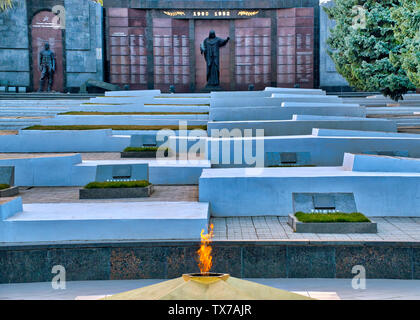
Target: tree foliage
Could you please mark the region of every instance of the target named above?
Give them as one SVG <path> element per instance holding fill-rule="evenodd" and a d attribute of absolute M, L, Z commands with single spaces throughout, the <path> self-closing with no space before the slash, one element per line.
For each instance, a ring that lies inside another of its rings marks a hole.
<path fill-rule="evenodd" d="M 383 0 L 379 1 L 369 0 L 335 0 L 335 6 L 328 8 L 324 8 L 330 19 L 334 19 L 336 23 L 327 42 L 332 50 L 328 52 L 335 64 L 338 72 L 348 81 L 351 86 L 364 91 L 380 91 L 383 95 L 388 96 L 395 100 L 399 100 L 407 91 L 415 89 L 402 66 L 400 59 L 396 58 L 401 52 L 401 46 L 394 35 L 395 22 L 391 15 L 391 8 L 399 5 L 399 0 Z"/>
<path fill-rule="evenodd" d="M 399 60 L 401 61 L 402 68 L 406 71 L 409 78 L 414 85 L 418 88 L 420 88 L 420 0 L 400 0 L 401 5 L 393 8 L 391 12 L 392 17 L 396 23 L 394 33 L 397 40 L 402 46 L 399 56 L 391 55 L 393 63 Z"/>

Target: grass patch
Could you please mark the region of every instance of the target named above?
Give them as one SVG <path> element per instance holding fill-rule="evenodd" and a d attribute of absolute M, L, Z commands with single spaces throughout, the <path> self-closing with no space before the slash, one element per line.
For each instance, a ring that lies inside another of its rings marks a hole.
<path fill-rule="evenodd" d="M 154 152 L 158 150 L 160 148 L 158 147 L 126 147 L 123 152 Z"/>
<path fill-rule="evenodd" d="M 279 168 L 288 167 L 316 167 L 316 165 L 298 165 L 288 164 L 285 164 L 281 165 L 277 165 L 267 166 L 270 168 L 277 168 L 281 167 Z"/>
<path fill-rule="evenodd" d="M 197 106 L 210 106 L 210 104 L 160 104 L 154 103 L 156 104 L 144 104 L 144 106 L 194 106 L 192 107 Z"/>
<path fill-rule="evenodd" d="M 10 185 L 6 184 L 0 184 L 0 190 L 2 190 L 10 188 Z"/>
<path fill-rule="evenodd" d="M 343 213 L 339 212 L 335 213 L 310 213 L 298 212 L 294 214 L 300 222 L 307 223 L 311 222 L 322 223 L 347 222 L 371 222 L 368 218 L 361 213 L 356 212 L 354 213 Z"/>
<path fill-rule="evenodd" d="M 207 115 L 210 113 L 208 112 L 94 112 L 76 111 L 73 111 L 69 112 L 61 113 L 58 115 Z"/>
<path fill-rule="evenodd" d="M 116 188 L 143 188 L 149 186 L 150 184 L 148 181 L 144 180 L 141 180 L 137 181 L 120 181 L 100 182 L 92 182 L 88 184 L 83 188 L 87 189 L 95 189 Z"/>
<path fill-rule="evenodd" d="M 167 129 L 176 131 L 179 130 L 179 126 L 175 125 L 150 126 L 132 125 L 54 125 L 45 126 L 39 125 L 35 125 L 22 129 L 25 130 L 96 130 L 101 129 L 124 130 L 158 130 Z M 187 127 L 187 130 L 199 129 L 203 130 L 207 130 L 207 125 L 193 125 Z"/>
<path fill-rule="evenodd" d="M 120 105 L 128 105 L 128 103 L 82 103 L 82 105 L 109 105 L 113 106 Z"/>

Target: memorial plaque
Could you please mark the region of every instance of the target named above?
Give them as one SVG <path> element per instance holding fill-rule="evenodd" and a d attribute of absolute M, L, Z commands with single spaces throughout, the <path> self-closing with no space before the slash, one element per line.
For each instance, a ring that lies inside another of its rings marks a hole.
<path fill-rule="evenodd" d="M 182 48 L 176 47 L 173 48 L 174 56 L 177 56 L 182 55 Z"/>
<path fill-rule="evenodd" d="M 172 40 L 170 35 L 167 35 L 163 36 L 163 46 L 167 47 L 171 47 L 172 45 Z"/>
<path fill-rule="evenodd" d="M 163 75 L 161 74 L 157 74 L 155 71 L 154 82 L 157 84 L 162 84 L 163 80 L 162 82 Z"/>
<path fill-rule="evenodd" d="M 189 65 L 189 57 L 187 56 L 182 56 L 182 64 L 185 65 Z"/>
<path fill-rule="evenodd" d="M 168 55 L 172 55 L 172 48 L 170 46 L 166 47 L 167 46 L 163 47 L 164 50 L 163 55 L 168 56 Z"/>
<path fill-rule="evenodd" d="M 139 80 L 137 75 L 135 74 L 131 74 L 130 81 L 131 85 L 132 84 L 138 83 L 138 79 Z"/>
<path fill-rule="evenodd" d="M 188 83 L 189 85 L 190 80 L 188 75 L 183 75 L 183 84 L 187 85 Z"/>
<path fill-rule="evenodd" d="M 179 47 L 181 46 L 181 42 L 180 41 L 179 36 L 175 35 L 173 37 L 173 46 L 175 47 Z"/>
<path fill-rule="evenodd" d="M 145 47 L 146 45 L 145 41 L 145 37 L 143 35 L 139 35 L 138 38 L 138 43 L 139 41 L 138 45 L 142 47 Z"/>
<path fill-rule="evenodd" d="M 316 194 L 314 195 L 313 196 L 313 201 L 314 209 L 326 209 L 333 210 L 336 208 L 334 196 L 330 195 Z"/>
<path fill-rule="evenodd" d="M 281 154 L 280 152 L 280 157 L 281 163 L 286 164 L 293 164 L 297 163 L 297 154 L 293 152 L 282 152 Z"/>
<path fill-rule="evenodd" d="M 302 49 L 302 36 L 301 34 L 297 34 L 296 37 L 296 48 L 298 49 Z"/>
<path fill-rule="evenodd" d="M 155 63 L 154 61 L 155 65 L 163 65 L 163 57 L 161 56 L 155 56 L 154 59 Z"/>
<path fill-rule="evenodd" d="M 189 39 L 186 35 L 182 35 L 181 38 L 182 43 L 182 47 L 186 47 L 189 46 Z"/>
<path fill-rule="evenodd" d="M 267 46 L 266 47 L 270 46 L 270 37 L 268 36 L 263 36 L 263 46 Z"/>
<path fill-rule="evenodd" d="M 242 36 L 236 36 L 236 47 L 240 47 L 245 45 L 245 38 Z"/>
<path fill-rule="evenodd" d="M 312 45 L 312 35 L 310 34 L 306 34 L 305 37 L 305 46 L 307 49 L 311 49 Z"/>
<path fill-rule="evenodd" d="M 188 66 L 183 66 L 182 69 L 182 74 L 187 75 L 191 74 L 190 73 L 190 67 Z"/>
<path fill-rule="evenodd" d="M 164 59 L 164 64 L 167 65 L 172 65 L 173 63 L 173 57 L 167 56 L 165 56 Z"/>
<path fill-rule="evenodd" d="M 161 36 L 155 35 L 154 38 L 154 46 L 157 47 L 162 46 L 163 44 L 163 40 Z"/>
<path fill-rule="evenodd" d="M 265 65 L 270 65 L 271 61 L 271 56 L 267 55 L 265 56 L 263 56 L 262 59 L 262 63 Z"/>
<path fill-rule="evenodd" d="M 182 55 L 184 56 L 188 56 L 189 58 L 189 47 L 182 47 Z"/>
<path fill-rule="evenodd" d="M 263 73 L 268 75 L 269 73 L 270 75 L 270 65 L 266 64 L 267 65 L 263 65 Z"/>
<path fill-rule="evenodd" d="M 173 62 L 174 60 L 174 65 L 182 65 L 182 56 L 174 56 Z"/>

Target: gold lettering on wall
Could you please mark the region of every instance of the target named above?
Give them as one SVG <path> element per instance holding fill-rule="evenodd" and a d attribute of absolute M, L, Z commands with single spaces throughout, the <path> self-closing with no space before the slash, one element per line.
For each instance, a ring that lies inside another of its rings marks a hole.
<path fill-rule="evenodd" d="M 163 11 L 164 14 L 172 17 L 177 16 L 185 16 L 185 12 L 181 11 L 175 11 L 171 12 L 167 11 Z"/>
<path fill-rule="evenodd" d="M 240 11 L 238 12 L 238 16 L 254 16 L 258 14 L 259 12 L 259 10 L 255 11 Z"/>

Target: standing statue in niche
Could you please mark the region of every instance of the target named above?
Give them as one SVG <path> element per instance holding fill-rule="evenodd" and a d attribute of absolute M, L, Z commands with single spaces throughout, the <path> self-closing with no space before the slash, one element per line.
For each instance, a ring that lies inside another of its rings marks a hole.
<path fill-rule="evenodd" d="M 48 87 L 46 91 L 51 92 L 53 81 L 53 77 L 55 70 L 56 64 L 54 52 L 50 50 L 50 46 L 48 42 L 47 44 L 46 42 L 44 50 L 40 52 L 39 59 L 39 70 L 41 71 L 40 86 L 38 92 L 42 92 L 45 84 L 45 82 L 48 78 Z"/>
<path fill-rule="evenodd" d="M 201 54 L 204 54 L 207 66 L 207 84 L 206 88 L 215 88 L 219 87 L 220 81 L 219 82 L 220 74 L 220 58 L 219 49 L 227 44 L 230 39 L 228 36 L 227 39 L 223 39 L 216 37 L 215 31 L 211 30 L 209 34 L 209 37 L 204 40 L 200 47 Z"/>

